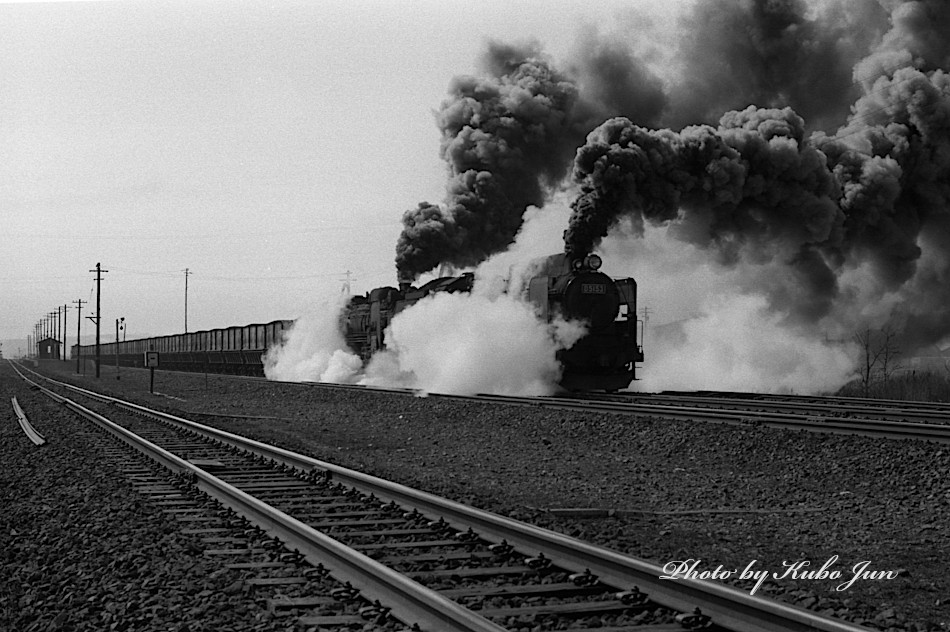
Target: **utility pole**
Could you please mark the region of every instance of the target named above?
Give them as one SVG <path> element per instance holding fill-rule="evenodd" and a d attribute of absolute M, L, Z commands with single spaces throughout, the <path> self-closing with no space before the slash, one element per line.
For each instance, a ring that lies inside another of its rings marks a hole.
<path fill-rule="evenodd" d="M 101 309 L 101 287 L 102 273 L 108 272 L 108 270 L 101 270 L 101 263 L 97 263 L 95 270 L 89 270 L 96 273 L 97 291 L 97 309 L 95 317 L 87 317 L 96 324 L 95 369 L 95 377 L 98 379 L 100 375 L 101 352 L 100 345 L 101 340 L 100 335 Z"/>
<path fill-rule="evenodd" d="M 62 311 L 62 349 L 63 347 L 62 361 L 65 362 L 67 361 L 66 354 L 66 350 L 67 346 L 66 342 L 67 324 L 67 310 L 69 309 L 68 304 L 64 304 Z"/>
<path fill-rule="evenodd" d="M 48 313 L 48 337 L 52 339 L 53 341 L 59 343 L 56 339 L 57 336 L 53 333 L 55 324 L 55 329 L 58 331 L 58 322 L 56 321 L 56 317 L 58 314 L 58 307 L 56 312 L 52 312 Z M 51 345 L 51 352 L 55 347 Z"/>
<path fill-rule="evenodd" d="M 78 312 L 77 321 L 77 337 L 76 372 L 78 374 L 80 373 L 81 351 L 80 352 L 81 340 L 81 318 L 82 304 L 88 301 L 78 300 L 72 302 L 77 305 Z"/>
<path fill-rule="evenodd" d="M 185 286 L 184 319 L 184 329 L 185 333 L 188 333 L 188 277 L 192 274 L 188 268 L 184 269 L 185 279 Z"/>
<path fill-rule="evenodd" d="M 58 343 L 60 342 L 61 324 L 65 318 L 65 314 L 61 314 L 61 310 L 59 306 L 57 306 L 55 320 L 55 324 L 56 328 L 55 333 L 55 337 Z M 64 339 L 59 348 L 62 356 L 64 352 Z"/>
<path fill-rule="evenodd" d="M 345 274 L 345 281 L 342 288 L 342 293 L 349 295 L 351 294 L 351 271 L 347 270 L 344 274 Z"/>

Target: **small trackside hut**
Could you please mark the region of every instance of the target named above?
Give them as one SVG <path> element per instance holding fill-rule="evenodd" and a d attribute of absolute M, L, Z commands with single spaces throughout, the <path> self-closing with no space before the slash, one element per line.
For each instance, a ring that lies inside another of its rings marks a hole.
<path fill-rule="evenodd" d="M 60 341 L 53 338 L 46 338 L 38 341 L 39 353 L 39 359 L 52 359 L 57 360 L 61 359 L 61 345 Z"/>

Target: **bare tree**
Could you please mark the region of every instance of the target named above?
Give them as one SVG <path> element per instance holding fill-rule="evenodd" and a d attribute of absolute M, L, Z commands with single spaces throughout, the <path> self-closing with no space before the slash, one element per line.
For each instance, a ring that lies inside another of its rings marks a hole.
<path fill-rule="evenodd" d="M 870 394 L 870 388 L 874 375 L 875 369 L 880 359 L 881 350 L 875 347 L 873 343 L 873 336 L 870 328 L 866 328 L 864 332 L 860 332 L 854 335 L 854 341 L 858 345 L 862 352 L 862 363 L 860 369 L 860 377 L 862 388 L 863 396 L 867 398 Z"/>
<path fill-rule="evenodd" d="M 881 354 L 879 354 L 881 367 L 880 372 L 882 381 L 886 385 L 893 374 L 902 368 L 898 359 L 901 354 L 901 351 L 897 343 L 898 332 L 889 324 L 880 329 L 881 337 L 879 349 Z"/>
<path fill-rule="evenodd" d="M 879 380 L 886 385 L 896 371 L 902 368 L 898 360 L 901 352 L 898 342 L 898 333 L 891 325 L 886 325 L 877 331 L 872 331 L 869 327 L 854 335 L 853 339 L 862 351 L 860 374 L 861 384 L 864 397 L 870 397 L 871 387 L 875 381 Z"/>

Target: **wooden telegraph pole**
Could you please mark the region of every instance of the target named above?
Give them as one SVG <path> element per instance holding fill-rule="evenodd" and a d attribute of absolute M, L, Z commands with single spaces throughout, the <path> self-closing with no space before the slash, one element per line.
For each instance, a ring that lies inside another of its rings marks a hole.
<path fill-rule="evenodd" d="M 88 301 L 78 300 L 72 302 L 77 305 L 78 314 L 77 321 L 77 337 L 76 372 L 78 375 L 80 372 L 81 354 L 80 350 L 81 342 L 81 317 L 82 305 Z"/>
<path fill-rule="evenodd" d="M 185 281 L 184 308 L 184 329 L 185 333 L 188 333 L 188 277 L 192 274 L 188 268 L 184 269 Z"/>
<path fill-rule="evenodd" d="M 69 309 L 68 304 L 64 304 L 62 310 L 63 317 L 62 318 L 62 346 L 63 350 L 62 355 L 62 361 L 67 362 L 66 353 L 67 322 L 67 310 Z"/>
<path fill-rule="evenodd" d="M 100 334 L 101 312 L 101 287 L 102 273 L 108 272 L 108 270 L 101 270 L 101 263 L 97 263 L 95 270 L 89 270 L 96 273 L 97 291 L 97 309 L 95 317 L 89 316 L 88 318 L 96 324 L 95 363 L 95 377 L 99 379 L 100 375 L 101 351 L 100 345 L 101 341 Z"/>

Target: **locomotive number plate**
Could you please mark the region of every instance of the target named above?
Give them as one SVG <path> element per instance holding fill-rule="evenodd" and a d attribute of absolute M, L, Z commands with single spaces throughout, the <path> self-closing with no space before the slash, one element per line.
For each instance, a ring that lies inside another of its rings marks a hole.
<path fill-rule="evenodd" d="M 606 294 L 606 286 L 602 284 L 583 283 L 581 286 L 581 294 Z"/>

